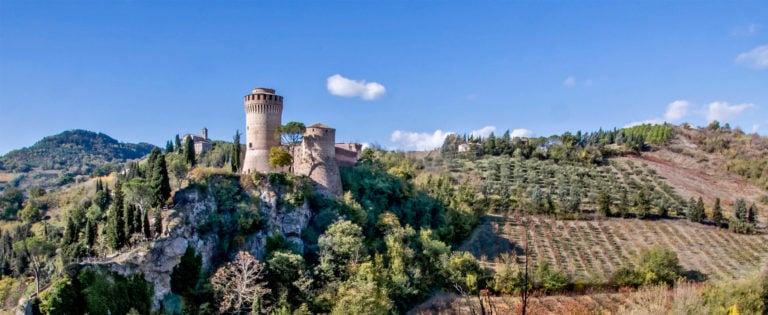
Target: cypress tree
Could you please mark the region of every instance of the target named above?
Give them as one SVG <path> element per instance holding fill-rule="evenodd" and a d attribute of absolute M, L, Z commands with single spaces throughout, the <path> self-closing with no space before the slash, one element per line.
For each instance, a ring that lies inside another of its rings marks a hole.
<path fill-rule="evenodd" d="M 182 144 L 180 138 L 178 134 L 175 135 L 174 144 L 175 148 L 177 152 L 181 152 L 182 148 Z"/>
<path fill-rule="evenodd" d="M 687 203 L 686 216 L 690 222 L 696 222 L 695 220 L 696 214 L 695 216 L 696 208 L 696 201 L 692 196 Z"/>
<path fill-rule="evenodd" d="M 712 220 L 715 225 L 719 227 L 722 225 L 723 221 L 724 220 L 721 206 L 721 202 L 720 198 L 716 198 L 715 204 L 713 210 L 712 216 Z"/>
<path fill-rule="evenodd" d="M 734 215 L 736 219 L 742 221 L 746 221 L 747 219 L 747 215 L 748 209 L 747 211 L 746 203 L 744 199 L 738 198 L 740 199 L 737 199 L 734 205 Z"/>
<path fill-rule="evenodd" d="M 164 155 L 159 154 L 153 162 L 153 164 L 150 183 L 155 193 L 155 197 L 154 206 L 161 206 L 170 196 L 171 189 L 169 182 L 169 177 Z"/>
<path fill-rule="evenodd" d="M 747 212 L 746 221 L 749 223 L 756 223 L 757 212 L 757 208 L 755 204 L 756 203 L 752 203 L 748 209 L 747 208 Z"/>
<path fill-rule="evenodd" d="M 143 233 L 145 237 L 145 238 L 150 239 L 151 237 L 151 229 L 148 217 L 148 211 L 145 211 L 143 214 L 143 221 L 142 219 L 143 225 L 142 223 L 143 229 Z"/>
<path fill-rule="evenodd" d="M 706 217 L 704 204 L 703 201 L 702 197 L 699 197 L 697 202 L 695 206 L 694 218 L 694 222 L 703 222 L 705 217 Z"/>
<path fill-rule="evenodd" d="M 121 183 L 117 181 L 115 188 L 115 193 L 114 200 L 108 211 L 108 222 L 107 231 L 108 245 L 114 250 L 118 250 L 126 243 L 125 228 L 125 223 L 123 215 L 124 197 L 121 187 Z"/>
<path fill-rule="evenodd" d="M 156 161 L 162 154 L 159 149 L 155 147 L 156 148 L 153 148 L 148 158 L 146 165 L 146 171 L 144 175 L 145 175 L 147 180 L 151 180 L 154 174 L 154 168 L 156 165 Z"/>
<path fill-rule="evenodd" d="M 136 207 L 133 205 L 127 205 L 129 206 L 124 207 L 124 219 L 126 223 L 125 224 L 125 232 L 126 238 L 130 238 L 132 234 L 136 232 L 135 228 L 134 227 L 134 218 Z"/>
<path fill-rule="evenodd" d="M 154 220 L 153 225 L 155 233 L 155 238 L 159 238 L 162 234 L 162 222 L 161 209 L 156 209 L 154 212 Z"/>
<path fill-rule="evenodd" d="M 165 147 L 165 151 L 166 153 L 170 153 L 174 151 L 174 147 L 172 141 L 168 140 L 166 143 Z"/>
<path fill-rule="evenodd" d="M 194 142 L 192 141 L 192 137 L 186 137 L 185 140 L 184 150 L 185 158 L 190 168 L 194 167 L 196 163 L 195 159 Z"/>
<path fill-rule="evenodd" d="M 141 210 L 135 207 L 134 208 L 133 220 L 132 227 L 132 233 L 142 233 L 142 223 L 143 219 L 142 215 Z"/>
<path fill-rule="evenodd" d="M 235 135 L 233 138 L 233 143 L 231 153 L 231 170 L 236 173 L 239 172 L 241 166 L 240 157 L 241 153 L 240 136 L 239 130 L 237 130 Z"/>
<path fill-rule="evenodd" d="M 92 221 L 91 219 L 87 219 L 86 224 L 84 236 L 85 236 L 86 245 L 90 248 L 92 248 L 96 240 L 97 228 L 96 222 Z"/>
<path fill-rule="evenodd" d="M 78 230 L 73 219 L 71 217 L 67 217 L 67 222 L 65 227 L 65 231 L 63 240 L 63 244 L 65 245 L 69 245 L 74 243 L 77 242 L 78 234 Z"/>

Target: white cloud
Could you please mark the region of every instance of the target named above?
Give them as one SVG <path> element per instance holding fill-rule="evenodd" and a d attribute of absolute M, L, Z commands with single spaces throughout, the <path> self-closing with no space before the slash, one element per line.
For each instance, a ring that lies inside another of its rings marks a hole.
<path fill-rule="evenodd" d="M 664 116 L 664 120 L 668 122 L 676 122 L 684 118 L 688 113 L 689 102 L 685 100 L 677 100 L 672 102 L 668 105 L 667 110 Z"/>
<path fill-rule="evenodd" d="M 515 129 L 510 133 L 511 138 L 529 137 L 533 135 L 533 133 L 532 131 L 527 129 L 519 128 L 520 129 Z"/>
<path fill-rule="evenodd" d="M 444 132 L 438 129 L 433 133 L 424 133 L 405 131 L 397 130 L 392 133 L 390 140 L 400 145 L 398 146 L 404 149 L 419 150 L 431 150 L 442 146 L 446 136 L 455 133 L 453 132 Z"/>
<path fill-rule="evenodd" d="M 731 105 L 726 102 L 713 102 L 708 105 L 706 113 L 706 117 L 707 121 L 717 120 L 721 122 L 729 120 L 740 114 L 746 109 L 754 106 L 754 104 L 747 103 L 743 104 Z"/>
<path fill-rule="evenodd" d="M 573 87 L 576 85 L 576 81 L 574 77 L 573 76 L 569 76 L 562 82 L 563 86 L 568 87 Z"/>
<path fill-rule="evenodd" d="M 386 89 L 382 84 L 375 82 L 367 82 L 363 80 L 358 81 L 349 79 L 344 77 L 339 74 L 335 74 L 327 78 L 327 90 L 333 95 L 345 97 L 359 97 L 365 100 L 375 100 L 383 97 L 386 93 Z"/>
<path fill-rule="evenodd" d="M 736 63 L 740 64 L 756 69 L 768 69 L 768 45 L 762 45 L 764 46 L 759 46 L 747 52 L 742 53 L 738 55 L 736 59 Z"/>
<path fill-rule="evenodd" d="M 471 131 L 471 135 L 476 138 L 479 137 L 485 138 L 486 137 L 492 132 L 496 132 L 496 127 L 494 126 L 486 126 L 480 129 Z"/>
<path fill-rule="evenodd" d="M 761 126 L 760 124 L 753 124 L 752 129 L 752 133 L 756 133 L 760 130 Z"/>

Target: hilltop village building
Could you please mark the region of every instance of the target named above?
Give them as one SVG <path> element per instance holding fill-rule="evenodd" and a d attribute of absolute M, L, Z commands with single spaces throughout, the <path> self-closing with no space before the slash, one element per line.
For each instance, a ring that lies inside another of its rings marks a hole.
<path fill-rule="evenodd" d="M 199 154 L 203 153 L 208 152 L 212 149 L 212 145 L 208 136 L 208 129 L 204 127 L 201 135 L 191 134 L 186 134 L 182 137 L 182 141 L 186 141 L 188 137 L 193 141 L 195 154 Z"/>
<path fill-rule="evenodd" d="M 335 129 L 321 123 L 317 123 L 306 127 L 301 144 L 291 149 L 293 157 L 293 172 L 298 175 L 306 175 L 312 179 L 320 192 L 330 195 L 338 196 L 342 194 L 339 166 L 353 166 L 356 162 L 362 149 L 362 145 L 353 143 L 335 144 Z M 246 118 L 246 152 L 242 171 L 244 175 L 256 172 L 266 173 L 280 171 L 269 166 L 269 153 L 271 148 L 280 146 L 280 138 L 275 134 L 282 122 L 283 97 L 276 94 L 274 89 L 264 88 L 254 88 L 244 99 Z"/>

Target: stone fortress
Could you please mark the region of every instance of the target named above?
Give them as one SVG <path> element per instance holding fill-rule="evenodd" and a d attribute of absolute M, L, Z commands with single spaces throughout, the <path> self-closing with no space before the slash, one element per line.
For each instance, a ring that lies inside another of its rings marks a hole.
<path fill-rule="evenodd" d="M 360 144 L 347 143 L 341 144 L 335 144 L 335 129 L 320 123 L 306 127 L 301 144 L 290 149 L 293 157 L 293 172 L 298 175 L 306 175 L 312 179 L 319 191 L 327 195 L 340 196 L 342 192 L 339 165 L 348 166 L 354 165 L 362 148 Z M 280 139 L 276 132 L 282 123 L 283 97 L 275 94 L 275 90 L 267 88 L 255 88 L 244 99 L 246 116 L 246 150 L 242 173 L 249 174 L 254 172 L 267 173 L 282 170 L 272 168 L 269 164 L 269 153 L 271 148 L 281 146 Z"/>

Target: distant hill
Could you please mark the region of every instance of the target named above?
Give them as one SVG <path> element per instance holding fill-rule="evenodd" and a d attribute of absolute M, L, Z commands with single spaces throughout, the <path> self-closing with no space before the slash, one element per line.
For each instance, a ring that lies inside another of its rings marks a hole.
<path fill-rule="evenodd" d="M 128 160 L 141 158 L 149 153 L 155 146 L 147 143 L 123 143 L 105 134 L 84 130 L 69 130 L 56 135 L 45 137 L 30 147 L 14 150 L 0 157 L 0 172 L 16 174 L 16 178 L 21 179 L 18 174 L 26 174 L 27 180 L 32 174 L 47 180 L 38 181 L 41 186 L 49 186 L 57 182 L 68 181 L 65 179 L 81 175 L 101 175 Z"/>

